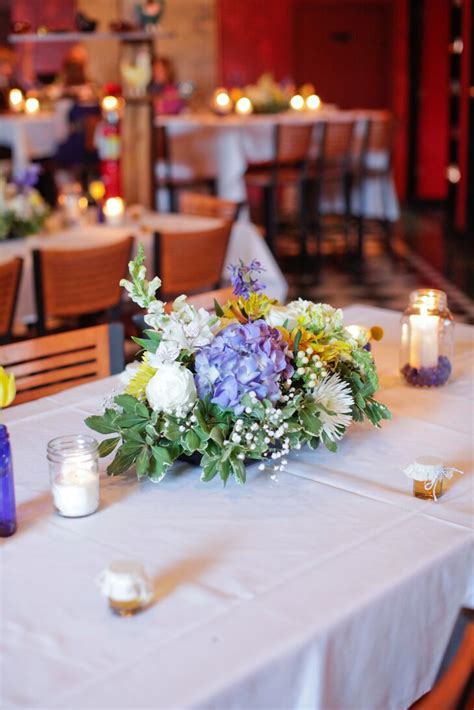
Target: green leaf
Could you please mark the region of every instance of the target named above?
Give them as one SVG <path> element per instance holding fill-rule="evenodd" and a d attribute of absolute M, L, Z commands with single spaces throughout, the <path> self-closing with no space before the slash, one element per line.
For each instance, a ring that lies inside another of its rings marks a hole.
<path fill-rule="evenodd" d="M 136 461 L 136 469 L 138 478 L 142 478 L 148 474 L 151 456 L 148 447 L 144 447 L 138 457 Z"/>
<path fill-rule="evenodd" d="M 137 411 L 138 400 L 134 397 L 130 395 L 126 394 L 122 394 L 116 396 L 114 400 L 124 411 L 126 413 L 134 415 Z M 148 410 L 145 414 L 148 415 Z"/>
<path fill-rule="evenodd" d="M 159 343 L 148 339 L 145 339 L 134 336 L 132 336 L 132 340 L 141 347 L 145 350 L 154 354 L 158 347 Z"/>
<path fill-rule="evenodd" d="M 184 444 L 187 449 L 191 453 L 195 452 L 198 448 L 200 444 L 200 439 L 194 430 L 191 429 L 186 432 L 184 439 Z"/>
<path fill-rule="evenodd" d="M 298 330 L 296 335 L 295 337 L 293 351 L 295 357 L 296 357 L 299 347 L 302 336 L 302 331 Z"/>
<path fill-rule="evenodd" d="M 223 429 L 216 425 L 212 429 L 210 433 L 210 438 L 214 441 L 220 446 L 222 447 L 224 442 L 224 436 L 222 430 Z"/>
<path fill-rule="evenodd" d="M 162 446 L 152 446 L 152 452 L 154 463 L 153 468 L 149 471 L 148 476 L 153 482 L 160 482 L 164 477 L 167 470 L 173 461 L 170 451 L 166 448 Z"/>
<path fill-rule="evenodd" d="M 299 419 L 302 425 L 305 432 L 313 436 L 318 436 L 321 430 L 322 424 L 319 418 L 316 414 L 310 414 L 304 410 L 299 413 Z"/>
<path fill-rule="evenodd" d="M 220 476 L 225 485 L 231 473 L 231 465 L 229 461 L 230 460 L 222 460 L 222 458 L 219 464 L 219 470 Z"/>
<path fill-rule="evenodd" d="M 337 451 L 337 444 L 328 437 L 325 432 L 321 432 L 321 438 L 326 448 L 330 451 L 334 453 Z"/>
<path fill-rule="evenodd" d="M 233 458 L 231 463 L 233 474 L 238 484 L 243 485 L 246 480 L 246 469 L 244 463 L 241 459 Z"/>
<path fill-rule="evenodd" d="M 214 308 L 215 314 L 219 317 L 223 317 L 224 315 L 224 313 L 219 303 L 214 298 Z"/>
<path fill-rule="evenodd" d="M 116 420 L 119 415 L 116 411 L 113 417 L 107 413 L 113 410 L 108 410 L 102 415 L 94 415 L 86 418 L 85 422 L 88 427 L 102 434 L 117 433 L 117 425 Z"/>
<path fill-rule="evenodd" d="M 212 457 L 203 457 L 202 464 L 202 470 L 201 481 L 207 482 L 213 479 L 217 474 L 219 469 L 220 457 L 218 456 L 214 456 Z"/>
<path fill-rule="evenodd" d="M 134 444 L 123 444 L 118 451 L 114 459 L 107 468 L 107 473 L 110 475 L 117 475 L 125 472 L 131 468 L 135 461 L 141 450 L 141 447 Z"/>
<path fill-rule="evenodd" d="M 107 439 L 103 440 L 99 445 L 99 449 L 98 449 L 100 457 L 105 457 L 109 455 L 116 447 L 121 440 L 121 437 L 114 437 Z"/>

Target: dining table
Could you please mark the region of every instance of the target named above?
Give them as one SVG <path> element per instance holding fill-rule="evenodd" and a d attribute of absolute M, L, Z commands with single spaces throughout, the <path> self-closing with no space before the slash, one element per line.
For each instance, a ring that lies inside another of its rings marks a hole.
<path fill-rule="evenodd" d="M 168 176 L 178 180 L 190 180 L 194 178 L 216 177 L 219 196 L 243 203 L 247 198 L 244 176 L 248 163 L 265 162 L 272 159 L 274 149 L 273 130 L 275 125 L 316 124 L 322 122 L 354 122 L 355 143 L 362 141 L 366 123 L 387 114 L 383 111 L 373 110 L 340 110 L 335 107 L 323 105 L 320 109 L 312 111 L 284 111 L 280 113 L 220 116 L 208 111 L 192 112 L 175 115 L 158 115 L 154 123 L 166 129 L 169 143 L 168 150 L 169 169 L 163 160 L 158 160 L 155 166 L 156 175 L 161 178 Z M 369 172 L 363 176 L 356 176 L 352 187 L 351 204 L 353 213 L 368 218 L 385 219 L 390 222 L 396 222 L 401 214 L 393 176 L 389 169 L 384 175 L 374 172 L 389 167 L 391 154 L 385 149 L 368 151 L 366 162 Z M 345 214 L 345 203 L 342 185 L 328 180 L 323 186 L 320 205 L 322 214 Z M 167 190 L 159 189 L 157 200 L 160 210 L 169 209 Z M 309 153 L 314 157 L 317 153 L 316 133 Z"/>
<path fill-rule="evenodd" d="M 12 537 L 0 539 L 1 672 L 0 701 L 1 708 L 107 708 L 293 710 L 380 710 L 406 709 L 432 687 L 459 610 L 474 603 L 473 526 L 473 327 L 457 323 L 452 380 L 442 388 L 412 389 L 401 378 L 398 368 L 399 313 L 355 304 L 344 310 L 344 324 L 384 327 L 385 337 L 372 346 L 380 377 L 379 399 L 391 408 L 393 418 L 378 430 L 367 424 L 353 424 L 335 454 L 322 448 L 291 453 L 284 471 L 248 466 L 246 485 L 200 482 L 200 468 L 183 463 L 174 465 L 159 484 L 137 479 L 133 470 L 119 477 L 105 476 L 106 459 L 101 460 L 101 504 L 96 514 L 76 519 L 62 517 L 53 511 L 46 456 L 47 441 L 63 434 L 90 434 L 83 419 L 102 410 L 104 402 L 123 387 L 120 376 L 100 380 L 1 412 L 11 439 L 17 499 L 18 530 Z M 141 613 L 125 619 L 112 615 L 96 581 L 101 571 L 115 559 L 135 559 L 143 563 L 154 587 L 154 601 Z M 465 472 L 448 481 L 448 491 L 435 501 L 416 498 L 403 470 L 419 456 L 430 454 Z"/>
<path fill-rule="evenodd" d="M 17 329 L 36 321 L 36 308 L 34 294 L 34 282 L 32 252 L 37 249 L 82 249 L 98 247 L 118 241 L 130 235 L 135 237 L 134 246 L 135 252 L 139 243 L 143 244 L 149 272 L 153 272 L 153 233 L 158 231 L 175 233 L 184 232 L 198 233 L 202 230 L 211 229 L 222 225 L 222 220 L 208 217 L 170 213 L 158 213 L 140 210 L 140 218 L 125 220 L 124 224 L 116 226 L 91 222 L 65 228 L 56 220 L 55 228 L 50 231 L 27 237 L 0 241 L 0 262 L 19 256 L 24 260 L 22 277 L 19 289 L 15 318 Z M 237 264 L 241 258 L 247 263 L 256 258 L 265 270 L 263 275 L 268 294 L 284 303 L 288 289 L 288 284 L 276 260 L 264 239 L 253 224 L 245 220 L 237 220 L 233 225 L 222 271 L 222 282 L 229 281 L 228 265 Z"/>
<path fill-rule="evenodd" d="M 11 149 L 13 171 L 18 172 L 26 168 L 30 162 L 37 159 L 54 157 L 58 145 L 67 137 L 67 113 L 70 107 L 70 101 L 59 101 L 53 110 L 48 111 L 44 110 L 32 114 L 11 112 L 0 114 L 0 145 Z"/>

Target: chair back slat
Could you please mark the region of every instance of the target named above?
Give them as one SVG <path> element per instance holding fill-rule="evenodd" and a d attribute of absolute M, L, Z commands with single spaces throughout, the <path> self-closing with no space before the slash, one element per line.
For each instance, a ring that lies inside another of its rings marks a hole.
<path fill-rule="evenodd" d="M 9 338 L 11 334 L 16 306 L 19 287 L 23 263 L 21 258 L 17 257 L 9 261 L 0 264 L 0 340 Z"/>
<path fill-rule="evenodd" d="M 133 236 L 103 247 L 75 250 L 37 250 L 33 252 L 38 313 L 40 319 L 68 317 L 97 313 L 120 305 L 121 291 L 119 282 L 126 274 L 133 243 Z"/>
<path fill-rule="evenodd" d="M 331 121 L 326 122 L 324 130 L 323 149 L 323 159 L 324 163 L 348 163 L 350 160 L 354 129 L 354 121 Z"/>
<path fill-rule="evenodd" d="M 19 404 L 58 392 L 83 383 L 93 381 L 110 375 L 113 371 L 111 364 L 111 333 L 116 339 L 115 349 L 119 349 L 119 339 L 123 348 L 123 327 L 117 324 L 113 324 L 75 330 L 11 344 L 0 347 L 0 362 L 9 372 L 13 372 L 16 378 L 17 394 L 14 404 Z"/>
<path fill-rule="evenodd" d="M 295 164 L 302 163 L 307 160 L 311 144 L 313 129 L 312 124 L 298 125 L 292 125 L 278 124 L 276 127 L 276 161 L 280 164 Z"/>
<path fill-rule="evenodd" d="M 212 217 L 230 221 L 235 221 L 239 207 L 237 202 L 199 193 L 184 191 L 179 194 L 179 212 L 183 214 L 191 215 Z"/>
<path fill-rule="evenodd" d="M 367 151 L 384 151 L 391 152 L 392 146 L 394 127 L 393 117 L 389 112 L 385 112 L 378 117 L 372 118 L 369 122 L 368 130 L 367 147 Z"/>
<path fill-rule="evenodd" d="M 224 222 L 222 226 L 204 231 L 198 232 L 174 233 L 155 233 L 155 268 L 162 281 L 162 297 L 168 297 L 184 293 L 201 292 L 215 288 L 219 286 L 223 266 L 229 240 L 232 222 Z"/>

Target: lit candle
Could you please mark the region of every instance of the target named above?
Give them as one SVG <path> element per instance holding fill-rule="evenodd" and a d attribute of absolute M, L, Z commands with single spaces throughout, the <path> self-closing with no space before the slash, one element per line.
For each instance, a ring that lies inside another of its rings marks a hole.
<path fill-rule="evenodd" d="M 103 210 L 106 222 L 110 226 L 118 226 L 122 223 L 124 214 L 124 204 L 123 200 L 119 197 L 111 197 L 106 200 Z"/>
<path fill-rule="evenodd" d="M 229 114 L 232 110 L 233 104 L 231 97 L 225 89 L 221 88 L 216 90 L 213 95 L 211 106 L 214 112 L 219 115 L 225 115 Z"/>
<path fill-rule="evenodd" d="M 19 88 L 15 88 L 10 90 L 9 95 L 9 104 L 10 110 L 17 113 L 23 111 L 24 101 L 24 97 L 22 92 Z"/>
<path fill-rule="evenodd" d="M 35 114 L 39 111 L 40 107 L 40 105 L 38 99 L 34 97 L 30 97 L 26 99 L 25 106 L 25 112 L 29 114 Z"/>
<path fill-rule="evenodd" d="M 409 364 L 412 368 L 431 367 L 436 367 L 438 364 L 439 348 L 439 331 L 440 319 L 438 315 L 429 314 L 427 305 L 420 305 L 420 315 L 410 315 L 410 335 Z"/>
<path fill-rule="evenodd" d="M 310 94 L 306 99 L 306 108 L 310 110 L 317 110 L 320 108 L 321 102 L 320 97 L 315 94 Z"/>
<path fill-rule="evenodd" d="M 48 443 L 47 453 L 49 464 L 52 496 L 55 507 L 59 514 L 66 517 L 81 517 L 89 515 L 95 512 L 99 505 L 99 480 L 98 457 L 98 443 L 91 437 L 79 435 L 61 437 L 54 439 Z"/>
<path fill-rule="evenodd" d="M 296 111 L 300 111 L 304 109 L 305 103 L 304 98 L 299 94 L 295 94 L 290 100 L 290 105 L 292 109 Z"/>
<path fill-rule="evenodd" d="M 103 112 L 114 112 L 118 111 L 119 107 L 119 101 L 118 97 L 112 95 L 108 95 L 102 98 L 101 105 Z"/>
<path fill-rule="evenodd" d="M 235 105 L 236 112 L 241 115 L 248 115 L 252 113 L 253 109 L 252 103 L 251 103 L 250 99 L 244 96 L 239 98 Z"/>

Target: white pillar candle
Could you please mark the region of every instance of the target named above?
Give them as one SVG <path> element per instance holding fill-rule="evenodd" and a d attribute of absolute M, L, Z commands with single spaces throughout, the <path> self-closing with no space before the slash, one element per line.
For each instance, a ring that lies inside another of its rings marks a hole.
<path fill-rule="evenodd" d="M 26 99 L 25 106 L 25 112 L 28 114 L 35 114 L 39 112 L 40 106 L 38 99 L 34 97 L 30 97 Z"/>
<path fill-rule="evenodd" d="M 253 107 L 251 102 L 248 97 L 243 96 L 238 99 L 235 105 L 236 112 L 240 115 L 250 115 L 253 111 Z"/>
<path fill-rule="evenodd" d="M 23 92 L 17 88 L 12 88 L 9 93 L 9 107 L 11 111 L 17 113 L 22 111 L 24 106 L 24 99 Z"/>
<path fill-rule="evenodd" d="M 410 315 L 410 348 L 409 363 L 411 367 L 418 369 L 422 367 L 436 367 L 438 363 L 439 349 L 439 328 L 440 320 L 439 316 L 429 314 L 426 308 L 421 307 L 419 315 Z"/>
<path fill-rule="evenodd" d="M 124 213 L 124 204 L 123 200 L 119 197 L 111 197 L 106 200 L 103 210 L 106 222 L 110 226 L 118 226 L 122 224 Z"/>
<path fill-rule="evenodd" d="M 54 504 L 59 513 L 66 517 L 80 517 L 89 515 L 95 512 L 99 505 L 99 477 L 89 470 L 74 469 L 69 466 L 53 481 L 52 490 Z"/>

